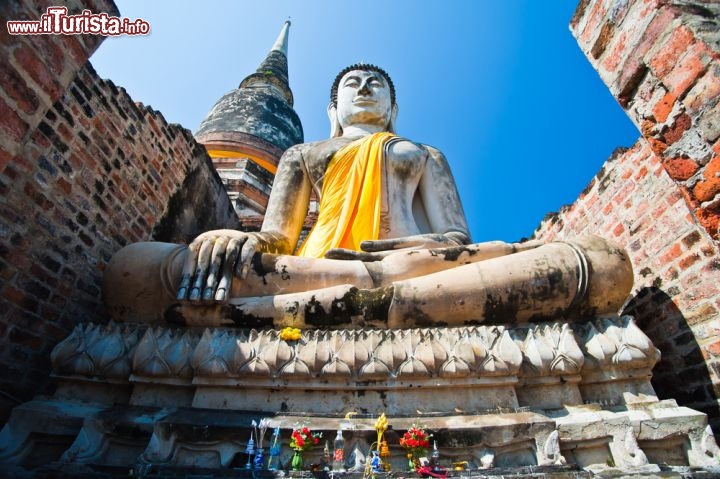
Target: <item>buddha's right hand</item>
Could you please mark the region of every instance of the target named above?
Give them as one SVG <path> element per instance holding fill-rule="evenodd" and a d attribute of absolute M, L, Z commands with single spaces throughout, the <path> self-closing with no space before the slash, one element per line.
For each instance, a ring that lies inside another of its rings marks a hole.
<path fill-rule="evenodd" d="M 233 230 L 214 230 L 199 235 L 189 246 L 189 253 L 186 260 L 177 294 L 177 300 L 182 302 L 189 301 L 194 303 L 207 302 L 223 302 L 227 300 L 234 274 L 244 279 L 247 275 L 254 254 L 259 251 L 266 250 L 267 239 L 263 237 L 262 233 L 250 233 Z"/>

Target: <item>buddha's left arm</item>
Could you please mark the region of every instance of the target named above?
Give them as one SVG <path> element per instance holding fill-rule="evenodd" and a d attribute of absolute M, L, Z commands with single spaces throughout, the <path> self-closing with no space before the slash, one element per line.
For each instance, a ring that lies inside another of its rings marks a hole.
<path fill-rule="evenodd" d="M 426 164 L 426 168 L 418 186 L 418 191 L 424 205 L 429 224 L 433 233 L 440 234 L 460 244 L 470 244 L 470 237 L 469 230 L 454 178 L 444 155 L 437 149 L 427 146 L 426 148 L 429 154 Z"/>

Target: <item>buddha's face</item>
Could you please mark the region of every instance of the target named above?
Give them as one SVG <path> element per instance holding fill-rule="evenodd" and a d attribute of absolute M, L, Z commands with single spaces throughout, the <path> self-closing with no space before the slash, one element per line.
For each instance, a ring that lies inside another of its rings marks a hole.
<path fill-rule="evenodd" d="M 341 127 L 345 128 L 350 125 L 359 124 L 369 124 L 378 125 L 384 128 L 388 126 L 390 122 L 392 109 L 390 89 L 382 75 L 374 71 L 352 70 L 344 75 L 338 84 L 337 101 L 337 119 Z"/>

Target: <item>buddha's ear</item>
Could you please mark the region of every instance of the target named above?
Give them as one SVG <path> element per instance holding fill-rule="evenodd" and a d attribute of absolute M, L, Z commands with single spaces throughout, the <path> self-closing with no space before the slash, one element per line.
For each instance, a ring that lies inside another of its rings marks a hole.
<path fill-rule="evenodd" d="M 338 137 L 342 135 L 342 129 L 337 118 L 337 108 L 332 102 L 328 105 L 327 112 L 330 123 L 330 138 Z"/>
<path fill-rule="evenodd" d="M 391 113 L 391 117 L 388 126 L 388 131 L 392 133 L 396 133 L 395 128 L 396 120 L 399 109 L 398 105 L 394 104 L 392 107 Z"/>

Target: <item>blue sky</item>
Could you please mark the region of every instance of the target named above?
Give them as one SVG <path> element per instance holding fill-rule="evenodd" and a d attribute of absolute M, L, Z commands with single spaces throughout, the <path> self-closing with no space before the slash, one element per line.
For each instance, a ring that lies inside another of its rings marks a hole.
<path fill-rule="evenodd" d="M 125 88 L 134 99 L 161 111 L 168 120 L 194 131 L 217 100 L 258 67 L 272 45 L 284 21 L 290 16 L 289 77 L 307 141 L 327 138 L 329 131 L 326 110 L 330 85 L 339 69 L 359 61 L 378 64 L 388 71 L 395 82 L 400 110 L 397 128 L 400 135 L 441 148 L 452 166 L 474 241 L 499 240 L 514 241 L 530 235 L 545 215 L 573 202 L 617 146 L 631 146 L 640 135 L 585 58 L 567 27 L 577 1 L 502 0 L 431 1 L 421 0 L 347 2 L 318 0 L 303 2 L 295 0 L 176 2 L 150 2 L 143 0 L 116 0 L 122 17 L 147 20 L 152 28 L 148 36 L 108 38 L 90 59 L 100 75 Z"/>

